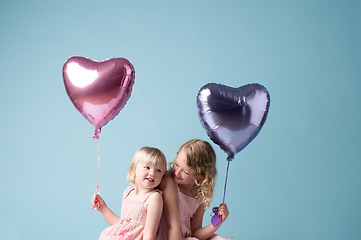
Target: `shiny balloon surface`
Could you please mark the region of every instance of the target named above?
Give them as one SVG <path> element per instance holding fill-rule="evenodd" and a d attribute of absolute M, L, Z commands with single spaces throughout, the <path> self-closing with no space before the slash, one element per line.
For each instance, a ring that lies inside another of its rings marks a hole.
<path fill-rule="evenodd" d="M 99 139 L 100 129 L 116 116 L 122 109 L 130 97 L 135 77 L 134 68 L 128 60 L 123 58 L 115 58 L 99 62 L 84 57 L 74 56 L 67 60 L 63 67 L 63 79 L 67 94 L 74 105 L 79 111 L 95 128 L 94 135 L 94 139 Z"/>
<path fill-rule="evenodd" d="M 235 155 L 247 146 L 258 134 L 266 120 L 270 103 L 270 97 L 266 88 L 259 84 L 250 84 L 238 88 L 234 88 L 219 84 L 209 83 L 202 87 L 199 91 L 197 97 L 197 102 L 201 123 L 206 130 L 208 135 L 214 143 L 218 144 L 228 155 L 228 159 L 233 159 Z"/>

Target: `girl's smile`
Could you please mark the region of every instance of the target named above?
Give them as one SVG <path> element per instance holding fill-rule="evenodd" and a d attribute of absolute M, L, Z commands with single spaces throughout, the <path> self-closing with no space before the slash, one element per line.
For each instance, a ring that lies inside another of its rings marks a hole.
<path fill-rule="evenodd" d="M 174 177 L 180 180 L 182 180 L 182 178 L 175 175 Z"/>
<path fill-rule="evenodd" d="M 154 182 L 154 179 L 152 178 L 146 178 L 146 180 L 150 182 Z"/>

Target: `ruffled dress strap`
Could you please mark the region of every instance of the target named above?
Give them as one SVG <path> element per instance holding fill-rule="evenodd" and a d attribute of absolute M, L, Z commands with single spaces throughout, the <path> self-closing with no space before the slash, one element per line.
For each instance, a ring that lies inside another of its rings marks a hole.
<path fill-rule="evenodd" d="M 123 195 L 123 199 L 125 199 L 129 196 L 130 192 L 134 190 L 135 189 L 129 186 L 124 190 Z"/>

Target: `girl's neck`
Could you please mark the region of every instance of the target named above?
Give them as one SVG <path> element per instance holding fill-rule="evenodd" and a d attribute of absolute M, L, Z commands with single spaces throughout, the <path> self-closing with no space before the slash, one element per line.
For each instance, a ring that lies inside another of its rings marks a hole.
<path fill-rule="evenodd" d="M 179 191 L 186 195 L 194 198 L 196 194 L 195 193 L 195 184 L 190 185 L 186 185 L 182 184 L 184 185 L 178 185 Z"/>
<path fill-rule="evenodd" d="M 152 188 L 142 188 L 135 185 L 134 188 L 136 196 L 137 195 L 142 195 L 150 193 L 154 191 L 154 189 Z"/>
<path fill-rule="evenodd" d="M 140 189 L 135 186 L 134 187 L 134 191 L 131 192 L 127 198 L 128 199 L 136 201 L 144 201 L 144 199 L 155 189 Z"/>

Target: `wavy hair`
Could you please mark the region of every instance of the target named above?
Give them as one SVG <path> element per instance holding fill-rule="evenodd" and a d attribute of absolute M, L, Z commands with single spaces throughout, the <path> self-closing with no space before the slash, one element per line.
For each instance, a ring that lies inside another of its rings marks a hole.
<path fill-rule="evenodd" d="M 195 199 L 201 202 L 208 208 L 213 197 L 215 181 L 216 173 L 217 175 L 216 162 L 216 155 L 212 147 L 208 142 L 201 140 L 197 139 L 193 139 L 183 144 L 179 149 L 178 154 L 182 149 L 187 157 L 187 165 L 193 170 L 196 175 L 197 180 L 195 182 L 196 188 L 195 195 Z M 174 160 L 171 164 L 171 167 L 174 162 Z"/>

